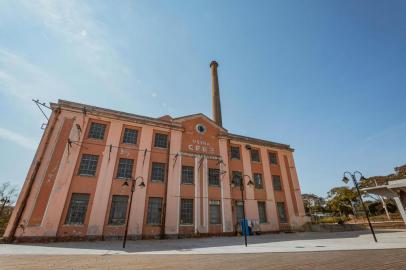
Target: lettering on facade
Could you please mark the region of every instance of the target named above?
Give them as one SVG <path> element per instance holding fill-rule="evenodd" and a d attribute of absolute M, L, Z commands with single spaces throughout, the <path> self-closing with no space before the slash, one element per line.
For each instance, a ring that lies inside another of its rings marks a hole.
<path fill-rule="evenodd" d="M 215 149 L 211 146 L 209 142 L 202 140 L 196 139 L 192 139 L 192 143 L 188 145 L 188 150 L 194 152 L 198 152 L 208 154 L 215 154 Z"/>

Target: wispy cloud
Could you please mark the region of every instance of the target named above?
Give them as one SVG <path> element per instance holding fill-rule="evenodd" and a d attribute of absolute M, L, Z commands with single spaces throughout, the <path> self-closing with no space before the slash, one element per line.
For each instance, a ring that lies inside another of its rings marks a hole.
<path fill-rule="evenodd" d="M 31 150 L 35 150 L 37 146 L 37 142 L 33 139 L 22 135 L 16 132 L 0 127 L 0 138 L 10 141 L 24 148 Z"/>

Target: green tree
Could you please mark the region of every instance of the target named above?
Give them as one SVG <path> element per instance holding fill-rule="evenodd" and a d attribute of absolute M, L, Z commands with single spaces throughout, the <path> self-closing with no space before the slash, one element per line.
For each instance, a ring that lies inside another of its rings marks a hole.
<path fill-rule="evenodd" d="M 358 203 L 357 194 L 354 188 L 351 189 L 345 186 L 341 187 L 335 187 L 331 189 L 328 193 L 327 202 L 327 207 L 330 211 L 334 213 L 338 213 L 340 216 L 343 215 L 347 216 L 351 213 L 355 215 L 356 213 L 355 207 Z"/>

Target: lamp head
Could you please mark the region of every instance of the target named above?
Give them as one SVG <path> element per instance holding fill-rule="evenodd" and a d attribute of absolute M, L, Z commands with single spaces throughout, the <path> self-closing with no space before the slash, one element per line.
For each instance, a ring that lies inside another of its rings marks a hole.
<path fill-rule="evenodd" d="M 345 184 L 348 184 L 349 180 L 350 181 L 345 175 L 342 180 Z"/>
<path fill-rule="evenodd" d="M 139 187 L 144 188 L 145 186 L 145 184 L 143 180 L 139 185 Z"/>
<path fill-rule="evenodd" d="M 254 186 L 254 182 L 250 179 L 247 184 L 249 186 Z"/>
<path fill-rule="evenodd" d="M 122 185 L 123 186 L 129 186 L 127 179 Z"/>
<path fill-rule="evenodd" d="M 361 176 L 360 181 L 364 181 L 368 179 L 363 176 Z"/>

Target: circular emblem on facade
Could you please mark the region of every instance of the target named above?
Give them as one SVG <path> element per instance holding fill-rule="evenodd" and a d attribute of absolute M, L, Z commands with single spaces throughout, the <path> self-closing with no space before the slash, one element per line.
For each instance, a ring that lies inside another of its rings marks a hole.
<path fill-rule="evenodd" d="M 196 127 L 196 131 L 199 133 L 203 134 L 205 133 L 207 129 L 206 128 L 203 124 L 197 124 Z"/>

